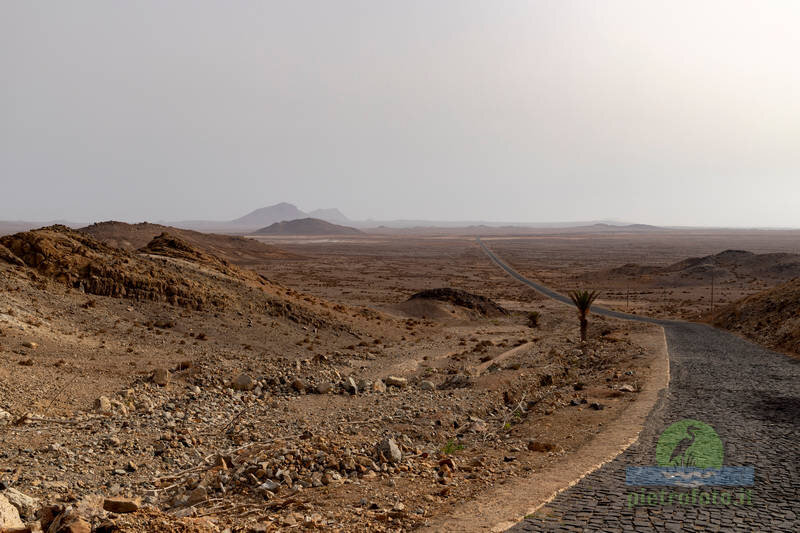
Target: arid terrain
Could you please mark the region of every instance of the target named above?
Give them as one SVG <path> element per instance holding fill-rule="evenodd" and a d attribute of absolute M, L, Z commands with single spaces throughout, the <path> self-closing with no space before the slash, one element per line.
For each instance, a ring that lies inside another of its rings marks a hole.
<path fill-rule="evenodd" d="M 11 489 L 37 499 L 17 507 L 22 523 L 56 532 L 69 520 L 102 531 L 263 531 L 305 528 L 346 531 L 413 530 L 432 526 L 455 514 L 474 526 L 480 514 L 502 516 L 503 499 L 486 497 L 536 482 L 537 474 L 570 463 L 593 438 L 624 415 L 650 385 L 656 355 L 650 348 L 664 336 L 659 327 L 590 315 L 589 342 L 579 344 L 576 312 L 515 282 L 486 258 L 471 235 L 365 235 L 249 238 L 208 235 L 161 226 L 106 223 L 76 231 L 60 226 L 0 237 L 0 416 L 2 420 L 2 494 L 15 503 Z M 792 278 L 795 256 L 780 255 L 781 269 L 769 268 L 778 256 L 716 255 L 729 249 L 794 254 L 797 232 L 684 232 L 680 234 L 560 234 L 484 237 L 484 241 L 522 273 L 562 291 L 582 286 L 602 290 L 601 304 L 655 316 L 709 318 L 710 279 L 704 263 L 686 258 L 714 256 L 719 307 Z"/>
<path fill-rule="evenodd" d="M 715 286 L 714 305 L 720 307 L 800 276 L 800 230 L 683 230 L 588 232 L 572 229 L 524 235 L 485 232 L 481 239 L 520 272 L 563 293 L 576 288 L 591 288 L 601 291 L 599 303 L 616 309 L 655 316 L 696 320 L 711 312 L 712 272 Z M 528 292 L 483 258 L 472 233 L 459 235 L 454 229 L 438 233 L 430 232 L 423 236 L 391 232 L 358 237 L 314 238 L 290 237 L 258 238 L 304 258 L 301 262 L 291 261 L 272 266 L 272 277 L 287 284 L 302 283 L 305 289 L 323 296 L 358 303 L 391 303 L 423 287 L 430 288 L 451 284 L 460 288 L 475 290 L 498 300 L 508 298 L 525 302 L 538 298 L 533 291 Z M 304 271 L 300 265 L 310 265 L 315 267 Z"/>

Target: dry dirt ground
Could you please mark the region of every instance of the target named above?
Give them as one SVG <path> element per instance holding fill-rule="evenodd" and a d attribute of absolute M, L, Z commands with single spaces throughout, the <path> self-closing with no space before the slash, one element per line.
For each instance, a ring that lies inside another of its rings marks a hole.
<path fill-rule="evenodd" d="M 0 408 L 5 412 L 0 453 L 1 482 L 65 513 L 79 514 L 98 531 L 249 531 L 312 528 L 346 531 L 411 530 L 432 526 L 479 501 L 497 501 L 504 488 L 575 460 L 577 451 L 622 417 L 650 383 L 654 353 L 646 348 L 662 333 L 653 326 L 592 317 L 589 344 L 580 346 L 575 312 L 514 282 L 484 257 L 471 237 L 360 236 L 351 238 L 272 238 L 269 256 L 250 253 L 239 261 L 226 242 L 211 238 L 220 259 L 186 241 L 164 237 L 140 251 L 109 248 L 63 228 L 4 241 L 0 262 Z M 558 273 L 585 274 L 635 261 L 630 250 L 668 250 L 646 256 L 661 264 L 731 248 L 717 236 L 688 245 L 668 240 L 659 243 L 594 236 L 583 241 L 562 237 L 484 240 L 523 273 L 565 289 L 580 281 Z M 403 304 L 416 291 L 449 286 L 489 297 L 511 313 L 491 318 L 446 303 Z M 141 510 L 128 514 L 103 511 L 103 498 L 130 497 Z M 657 308 L 660 300 L 642 290 L 636 299 L 642 312 Z M 529 312 L 539 312 L 538 326 L 530 327 Z M 114 240 L 125 240 L 125 229 L 115 228 Z M 256 270 L 261 276 L 234 266 L 238 263 Z"/>

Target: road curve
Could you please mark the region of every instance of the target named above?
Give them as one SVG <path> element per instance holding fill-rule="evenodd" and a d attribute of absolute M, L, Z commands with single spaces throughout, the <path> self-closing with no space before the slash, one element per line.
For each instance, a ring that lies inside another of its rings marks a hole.
<path fill-rule="evenodd" d="M 573 305 L 569 297 L 554 291 L 546 286 L 530 280 L 520 274 L 490 250 L 479 237 L 475 237 L 478 243 L 490 259 L 512 277 L 524 284 L 529 286 L 538 292 L 550 298 L 571 306 Z M 660 320 L 648 317 L 635 315 L 605 308 L 598 306 L 592 306 L 592 313 L 617 318 L 642 322 L 662 324 L 673 321 Z"/>
<path fill-rule="evenodd" d="M 638 441 L 615 459 L 587 476 L 538 511 L 509 530 L 513 532 L 546 531 L 766 531 L 800 532 L 800 361 L 771 351 L 730 334 L 702 324 L 648 318 L 595 307 L 592 312 L 608 316 L 660 324 L 664 328 L 670 356 L 670 385 L 648 416 Z M 642 496 L 642 487 L 625 485 L 626 467 L 655 466 L 655 449 L 660 433 L 672 423 L 687 418 L 703 421 L 713 426 L 723 443 L 725 466 L 752 466 L 755 471 L 753 487 L 649 487 Z M 554 299 L 572 305 L 568 298 L 524 277 L 500 259 L 478 239 L 479 243 L 489 257 L 515 279 Z"/>

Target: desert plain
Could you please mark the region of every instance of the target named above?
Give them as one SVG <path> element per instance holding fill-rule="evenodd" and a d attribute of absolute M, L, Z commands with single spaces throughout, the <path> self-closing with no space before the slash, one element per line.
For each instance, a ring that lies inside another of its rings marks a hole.
<path fill-rule="evenodd" d="M 0 237 L 0 391 L 2 492 L 18 512 L 18 530 L 68 531 L 339 531 L 490 530 L 513 523 L 587 469 L 580 461 L 600 439 L 623 446 L 636 436 L 636 423 L 667 380 L 663 331 L 657 326 L 590 314 L 588 341 L 581 343 L 576 309 L 548 299 L 512 278 L 490 261 L 475 241 L 475 235 L 520 273 L 561 293 L 577 289 L 599 290 L 597 305 L 645 316 L 712 322 L 725 307 L 800 276 L 800 231 L 607 228 L 515 232 L 489 228 L 390 230 L 375 229 L 351 235 L 211 235 L 148 224 L 101 223 L 79 229 L 55 226 Z"/>

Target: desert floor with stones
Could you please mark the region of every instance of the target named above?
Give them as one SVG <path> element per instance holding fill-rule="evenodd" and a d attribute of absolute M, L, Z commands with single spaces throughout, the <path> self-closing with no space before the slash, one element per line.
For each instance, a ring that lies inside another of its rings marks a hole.
<path fill-rule="evenodd" d="M 46 531 L 257 531 L 299 528 L 351 531 L 420 529 L 504 485 L 573 458 L 580 448 L 636 401 L 648 379 L 653 357 L 643 346 L 662 331 L 660 327 L 591 315 L 588 343 L 580 345 L 575 311 L 515 282 L 489 261 L 469 235 L 375 235 L 330 239 L 271 238 L 262 250 L 240 241 L 212 245 L 193 235 L 148 235 L 141 245 L 119 247 L 126 225 L 115 227 L 116 237 L 55 227 L 0 238 L 0 415 L 3 419 L 0 467 L 3 494 L 19 516 L 8 510 L 4 525 Z M 594 237 L 568 247 L 573 237 L 483 239 L 520 270 L 560 289 L 607 284 L 604 303 L 620 308 L 618 272 L 606 275 L 607 270 L 634 262 L 640 249 L 659 246 L 634 235 Z M 651 288 L 652 278 L 635 280 L 637 312 L 679 316 L 704 313 L 702 279 Z M 662 242 L 657 265 L 724 251 L 734 236 L 698 237 L 689 248 Z M 505 310 L 492 312 L 435 298 L 408 299 L 422 290 L 449 287 L 491 299 Z M 773 282 L 733 277 L 720 298 L 734 298 Z M 790 243 L 779 238 L 766 251 L 789 251 Z M 663 291 L 694 290 L 664 302 Z"/>

